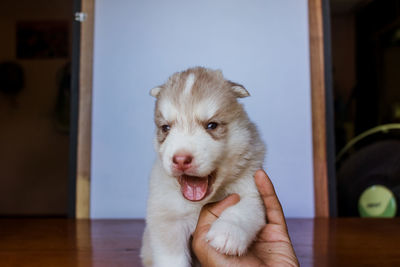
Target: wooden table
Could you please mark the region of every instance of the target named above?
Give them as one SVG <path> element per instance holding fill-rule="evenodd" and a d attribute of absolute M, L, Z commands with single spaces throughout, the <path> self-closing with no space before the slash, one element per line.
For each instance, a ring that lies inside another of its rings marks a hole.
<path fill-rule="evenodd" d="M 57 266 L 141 266 L 139 256 L 141 237 L 144 226 L 143 220 L 79 220 L 57 219 L 0 219 L 0 266 L 36 266 L 45 267 Z M 292 240 L 298 257 L 302 266 L 400 266 L 400 219 L 288 219 L 288 225 Z"/>

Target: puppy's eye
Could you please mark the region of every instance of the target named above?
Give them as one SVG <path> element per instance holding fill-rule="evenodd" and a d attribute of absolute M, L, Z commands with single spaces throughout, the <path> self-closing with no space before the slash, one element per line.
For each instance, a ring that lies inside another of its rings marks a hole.
<path fill-rule="evenodd" d="M 170 126 L 168 125 L 162 125 L 161 128 L 164 133 L 166 133 L 170 130 Z"/>
<path fill-rule="evenodd" d="M 208 122 L 206 129 L 209 130 L 213 130 L 217 128 L 218 127 L 218 123 L 214 122 L 210 122 L 209 124 Z"/>

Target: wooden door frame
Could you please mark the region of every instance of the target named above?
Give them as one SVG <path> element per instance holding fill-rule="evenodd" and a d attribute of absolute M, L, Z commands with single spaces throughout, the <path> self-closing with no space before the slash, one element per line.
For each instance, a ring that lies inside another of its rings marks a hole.
<path fill-rule="evenodd" d="M 74 42 L 73 46 L 72 75 L 71 111 L 70 166 L 70 184 L 69 217 L 81 219 L 90 218 L 90 189 L 91 167 L 91 136 L 92 114 L 93 57 L 94 19 L 94 0 L 74 0 L 74 14 L 79 11 L 86 16 L 82 21 L 74 20 Z"/>
<path fill-rule="evenodd" d="M 336 216 L 336 188 L 335 165 L 333 106 L 333 88 L 331 64 L 330 17 L 329 4 L 329 0 L 308 0 L 309 22 L 310 58 L 312 118 L 313 146 L 314 193 L 315 213 L 315 217 L 323 217 Z"/>
<path fill-rule="evenodd" d="M 329 0 L 308 0 L 309 24 L 311 91 L 312 115 L 313 149 L 314 191 L 315 217 L 328 217 L 335 214 L 336 207 L 334 163 L 334 150 L 332 100 L 332 88 L 330 64 L 329 13 Z M 94 18 L 94 10 L 95 0 L 76 0 L 80 5 L 80 11 L 87 14 L 86 20 L 80 24 L 79 61 L 77 66 L 79 70 L 77 83 L 79 89 L 76 96 L 77 102 L 77 111 L 75 115 L 77 119 L 76 146 L 75 179 L 75 190 L 70 190 L 76 194 L 73 212 L 76 218 L 90 218 L 90 189 L 91 167 L 91 134 L 92 102 L 93 52 Z"/>

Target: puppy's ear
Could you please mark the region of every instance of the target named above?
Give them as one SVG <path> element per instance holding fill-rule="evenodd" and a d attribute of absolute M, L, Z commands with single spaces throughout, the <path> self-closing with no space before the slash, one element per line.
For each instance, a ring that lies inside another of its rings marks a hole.
<path fill-rule="evenodd" d="M 150 95 L 156 98 L 158 98 L 159 95 L 162 89 L 162 88 L 163 87 L 160 86 L 156 87 L 150 90 Z"/>
<path fill-rule="evenodd" d="M 229 84 L 234 93 L 237 98 L 242 98 L 250 96 L 249 92 L 245 89 L 245 87 L 237 83 L 236 83 L 229 81 L 228 82 Z"/>

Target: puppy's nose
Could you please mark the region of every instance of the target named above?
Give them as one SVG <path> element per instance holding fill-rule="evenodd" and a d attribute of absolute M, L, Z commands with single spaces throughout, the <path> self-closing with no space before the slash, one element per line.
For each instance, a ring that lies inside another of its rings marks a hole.
<path fill-rule="evenodd" d="M 182 171 L 189 169 L 191 166 L 192 161 L 193 159 L 192 155 L 188 154 L 177 154 L 173 156 L 173 163 L 175 168 Z"/>

